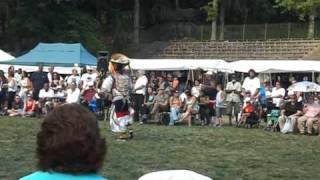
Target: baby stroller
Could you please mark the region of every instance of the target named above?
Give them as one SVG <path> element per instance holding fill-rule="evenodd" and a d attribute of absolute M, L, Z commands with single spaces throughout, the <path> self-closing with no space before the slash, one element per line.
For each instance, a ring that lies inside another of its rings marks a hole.
<path fill-rule="evenodd" d="M 247 128 L 251 128 L 254 126 L 252 125 L 258 124 L 259 126 L 259 117 L 257 111 L 257 106 L 256 106 L 252 103 L 250 98 L 248 96 L 246 99 L 245 97 L 245 102 L 243 106 L 240 119 L 238 125 L 238 127 L 242 125 L 243 125 Z"/>

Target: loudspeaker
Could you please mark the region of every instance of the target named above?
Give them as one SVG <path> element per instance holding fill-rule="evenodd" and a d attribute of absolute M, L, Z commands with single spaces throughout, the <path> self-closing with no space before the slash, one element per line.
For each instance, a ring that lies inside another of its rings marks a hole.
<path fill-rule="evenodd" d="M 107 72 L 108 70 L 109 59 L 108 55 L 109 57 L 109 52 L 107 51 L 100 51 L 98 52 L 97 65 L 97 70 L 100 72 Z"/>

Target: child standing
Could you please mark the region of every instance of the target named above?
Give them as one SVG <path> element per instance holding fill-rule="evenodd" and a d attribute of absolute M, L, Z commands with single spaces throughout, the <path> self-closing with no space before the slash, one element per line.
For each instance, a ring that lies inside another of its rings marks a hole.
<path fill-rule="evenodd" d="M 217 127 L 221 127 L 223 123 L 223 119 L 222 117 L 224 105 L 225 95 L 225 93 L 221 84 L 218 84 L 217 86 L 217 90 L 218 92 L 216 96 L 216 117 L 217 123 L 216 125 Z"/>

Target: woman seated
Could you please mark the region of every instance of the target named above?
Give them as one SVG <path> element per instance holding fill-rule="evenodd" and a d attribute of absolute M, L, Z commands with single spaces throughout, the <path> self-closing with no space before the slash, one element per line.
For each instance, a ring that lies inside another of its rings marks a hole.
<path fill-rule="evenodd" d="M 12 108 L 7 111 L 9 115 L 9 116 L 14 117 L 12 116 L 17 116 L 22 115 L 23 110 L 23 106 L 24 104 L 22 100 L 19 95 L 16 95 L 14 100 L 12 104 Z"/>
<path fill-rule="evenodd" d="M 243 108 L 241 117 L 238 125 L 243 124 L 247 124 L 247 120 L 249 116 L 250 118 L 254 112 L 254 106 L 251 102 L 251 99 L 247 97 L 245 100 L 245 103 Z"/>
<path fill-rule="evenodd" d="M 180 109 L 182 105 L 182 102 L 179 97 L 179 91 L 175 91 L 173 96 L 171 96 L 169 101 L 170 107 L 170 121 L 169 125 L 174 125 L 174 124 L 178 119 L 180 113 Z"/>
<path fill-rule="evenodd" d="M 42 124 L 40 131 L 37 136 L 37 146 L 36 150 L 38 161 L 38 166 L 39 170 L 30 175 L 21 178 L 21 180 L 37 180 L 42 179 L 69 180 L 101 180 L 106 179 L 96 173 L 102 167 L 106 150 L 105 139 L 100 136 L 97 120 L 93 114 L 88 110 L 80 105 L 76 104 L 65 104 L 56 108 L 47 115 Z"/>
<path fill-rule="evenodd" d="M 27 98 L 24 104 L 23 113 L 22 112 L 23 117 L 29 117 L 34 116 L 36 108 L 36 102 L 33 98 L 32 94 L 27 94 Z"/>
<path fill-rule="evenodd" d="M 154 100 L 156 92 L 150 87 L 148 87 L 147 91 L 147 95 L 146 95 L 144 104 L 142 104 L 141 115 L 142 113 L 142 121 L 139 123 L 142 124 L 147 121 L 148 118 L 151 110 L 153 108 Z"/>
<path fill-rule="evenodd" d="M 188 126 L 191 127 L 192 122 L 192 115 L 198 113 L 199 111 L 199 106 L 196 97 L 191 95 L 191 92 L 188 90 L 186 90 L 185 93 L 187 97 L 186 100 L 184 110 L 185 110 L 180 119 L 179 122 L 187 121 L 188 122 Z"/>

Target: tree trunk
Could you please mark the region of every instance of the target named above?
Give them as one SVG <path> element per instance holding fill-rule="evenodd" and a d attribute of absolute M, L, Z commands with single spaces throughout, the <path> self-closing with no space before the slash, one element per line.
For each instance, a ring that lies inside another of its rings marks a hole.
<path fill-rule="evenodd" d="M 217 32 L 217 22 L 215 17 L 212 21 L 211 30 L 211 39 L 210 37 L 211 41 L 213 41 L 217 40 L 216 34 Z M 217 6 L 217 0 L 213 0 L 213 7 L 216 8 Z"/>
<path fill-rule="evenodd" d="M 216 37 L 217 27 L 217 23 L 215 18 L 214 20 L 212 20 L 211 35 L 211 41 L 215 41 L 217 38 Z"/>
<path fill-rule="evenodd" d="M 315 12 L 311 12 L 309 15 L 309 19 L 308 32 L 308 38 L 312 39 L 314 38 L 315 28 Z"/>
<path fill-rule="evenodd" d="M 175 6 L 176 10 L 180 9 L 179 0 L 175 0 Z"/>
<path fill-rule="evenodd" d="M 140 21 L 140 4 L 139 0 L 135 0 L 134 3 L 134 26 L 133 43 L 135 44 L 139 44 L 139 36 L 140 24 L 139 19 Z"/>
<path fill-rule="evenodd" d="M 224 40 L 224 31 L 225 17 L 225 13 L 226 5 L 225 1 L 221 1 L 220 8 L 220 17 L 219 15 L 220 21 L 220 31 L 219 40 Z"/>

